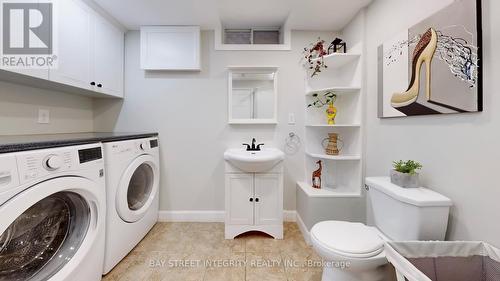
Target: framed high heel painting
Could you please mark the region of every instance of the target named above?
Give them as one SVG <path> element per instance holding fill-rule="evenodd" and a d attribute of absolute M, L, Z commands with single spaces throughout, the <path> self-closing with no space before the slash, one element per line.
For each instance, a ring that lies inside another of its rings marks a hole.
<path fill-rule="evenodd" d="M 379 106 L 378 110 L 380 118 L 440 114 L 478 112 L 483 111 L 482 84 L 482 49 L 481 0 L 455 0 L 451 4 L 379 46 L 378 51 L 378 84 Z"/>

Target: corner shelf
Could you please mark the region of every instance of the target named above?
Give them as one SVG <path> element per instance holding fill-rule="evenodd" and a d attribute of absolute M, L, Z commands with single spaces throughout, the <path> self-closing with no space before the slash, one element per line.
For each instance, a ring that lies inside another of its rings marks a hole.
<path fill-rule="evenodd" d="M 327 55 L 323 57 L 324 62 L 326 63 L 329 68 L 340 68 L 346 65 L 354 62 L 360 59 L 361 58 L 361 54 L 357 53 L 332 53 L 334 54 Z M 316 58 L 312 61 L 316 61 L 320 60 L 320 58 Z"/>
<path fill-rule="evenodd" d="M 305 72 L 306 85 L 305 92 L 306 108 L 313 98 L 313 94 L 321 95 L 329 91 L 335 92 L 338 96 L 335 104 L 338 110 L 337 119 L 337 124 L 333 125 L 326 124 L 325 108 L 308 108 L 306 112 L 305 159 L 306 180 L 297 184 L 308 197 L 358 197 L 362 195 L 363 182 L 362 178 L 363 172 L 363 117 L 363 62 L 361 53 L 336 53 L 323 57 L 327 67 L 319 75 L 312 77 L 308 71 Z M 323 140 L 331 133 L 338 133 L 342 140 L 344 148 L 338 156 L 327 155 L 322 145 Z M 311 187 L 309 176 L 317 167 L 316 160 L 323 160 L 323 184 L 325 188 L 319 190 Z"/>
<path fill-rule="evenodd" d="M 345 86 L 343 87 L 329 87 L 321 89 L 312 89 L 306 92 L 306 96 L 309 96 L 317 93 L 318 94 L 325 93 L 329 91 L 332 91 L 336 93 L 337 94 L 343 95 L 344 94 L 354 94 L 360 91 L 361 89 L 361 87 L 357 87 Z"/>
<path fill-rule="evenodd" d="M 344 161 L 356 161 L 361 160 L 361 156 L 359 155 L 341 155 L 335 156 L 324 154 L 320 154 L 316 153 L 306 152 L 306 156 L 307 155 L 311 157 L 325 160 Z"/>
<path fill-rule="evenodd" d="M 313 128 L 360 128 L 361 126 L 361 124 L 337 124 L 333 125 L 323 124 L 306 124 L 306 127 Z"/>
<path fill-rule="evenodd" d="M 340 198 L 352 197 L 356 198 L 361 196 L 361 192 L 357 191 L 353 191 L 356 189 L 345 187 L 336 187 L 338 188 L 330 187 L 324 187 L 321 189 L 315 189 L 309 184 L 305 182 L 298 182 L 297 184 L 304 192 L 308 197 L 319 198 L 329 198 L 342 197 Z"/>

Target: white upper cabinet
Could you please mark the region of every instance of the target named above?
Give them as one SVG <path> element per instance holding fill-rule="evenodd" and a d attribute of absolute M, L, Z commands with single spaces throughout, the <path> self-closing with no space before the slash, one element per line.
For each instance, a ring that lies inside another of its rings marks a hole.
<path fill-rule="evenodd" d="M 123 75 L 124 55 L 124 36 L 123 32 L 103 18 L 96 15 L 94 23 L 94 48 L 92 82 L 95 88 L 94 90 L 100 92 L 110 95 L 119 97 L 123 96 L 124 79 Z"/>
<path fill-rule="evenodd" d="M 10 81 L 36 87 L 60 90 L 64 92 L 83 94 L 98 97 L 123 97 L 124 79 L 124 32 L 117 27 L 81 0 L 62 0 L 57 2 L 55 13 L 54 36 L 54 42 L 57 59 L 57 67 L 50 69 L 8 69 L 4 72 L 0 72 L 0 80 Z M 46 81 L 40 81 L 32 77 L 44 79 Z M 17 76 L 13 73 L 23 74 Z"/>
<path fill-rule="evenodd" d="M 123 97 L 124 33 L 108 21 L 96 13 L 83 3 L 78 0 L 61 1 L 58 33 L 59 53 L 58 68 L 49 71 L 49 80 L 96 92 L 102 93 L 109 96 Z"/>
<path fill-rule="evenodd" d="M 58 68 L 49 70 L 49 80 L 80 88 L 92 90 L 91 84 L 92 45 L 93 31 L 92 27 L 93 13 L 86 5 L 77 0 L 65 0 L 58 2 L 59 6 L 58 19 L 58 30 L 56 30 L 58 37 Z"/>
<path fill-rule="evenodd" d="M 149 26 L 145 27 L 141 27 L 141 68 L 145 70 L 179 70 L 198 71 L 201 69 L 200 56 L 200 30 L 199 26 Z"/>

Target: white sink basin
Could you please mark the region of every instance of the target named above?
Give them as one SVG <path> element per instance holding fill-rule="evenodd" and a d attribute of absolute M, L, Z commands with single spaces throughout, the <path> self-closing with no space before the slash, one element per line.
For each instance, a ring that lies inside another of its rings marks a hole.
<path fill-rule="evenodd" d="M 272 148 L 266 148 L 259 151 L 247 151 L 244 149 L 228 149 L 224 154 L 224 159 L 229 162 L 236 167 L 246 172 L 253 173 L 258 173 L 265 172 L 270 170 L 279 163 L 283 161 L 285 156 L 283 152 L 278 149 Z"/>

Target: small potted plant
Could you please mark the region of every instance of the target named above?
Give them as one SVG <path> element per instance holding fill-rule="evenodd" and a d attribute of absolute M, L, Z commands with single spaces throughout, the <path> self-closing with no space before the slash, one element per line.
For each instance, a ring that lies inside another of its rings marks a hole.
<path fill-rule="evenodd" d="M 416 172 L 424 167 L 420 163 L 413 160 L 404 161 L 400 160 L 398 161 L 394 161 L 393 164 L 394 169 L 391 172 L 391 181 L 392 183 L 405 188 L 417 188 L 420 186 L 419 181 L 419 174 Z"/>

